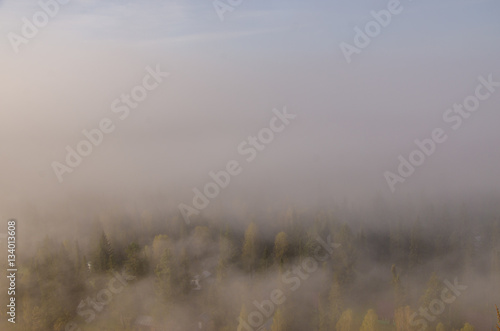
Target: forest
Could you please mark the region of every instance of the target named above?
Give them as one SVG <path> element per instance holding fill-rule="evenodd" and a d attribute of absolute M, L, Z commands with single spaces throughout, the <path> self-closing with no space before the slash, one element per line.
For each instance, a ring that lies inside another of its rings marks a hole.
<path fill-rule="evenodd" d="M 17 284 L 18 317 L 14 328 L 21 330 L 46 331 L 79 330 L 250 330 L 385 331 L 426 330 L 447 331 L 494 330 L 499 328 L 500 317 L 495 307 L 500 304 L 500 221 L 498 214 L 477 208 L 469 210 L 464 205 L 459 211 L 433 207 L 412 217 L 404 216 L 404 212 L 372 211 L 371 216 L 377 223 L 368 222 L 361 214 L 349 209 L 299 209 L 289 206 L 285 209 L 268 210 L 256 213 L 200 215 L 187 224 L 180 215 L 149 210 L 105 213 L 76 226 L 78 235 L 45 235 L 32 242 L 32 253 L 20 256 Z"/>

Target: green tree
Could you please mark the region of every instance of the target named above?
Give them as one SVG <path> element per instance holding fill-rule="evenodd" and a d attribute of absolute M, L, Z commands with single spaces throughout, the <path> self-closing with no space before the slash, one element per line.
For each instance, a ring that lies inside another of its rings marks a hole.
<path fill-rule="evenodd" d="M 95 268 L 99 271 L 107 271 L 112 270 L 113 266 L 113 251 L 110 243 L 106 234 L 102 232 L 99 242 L 97 261 Z"/>
<path fill-rule="evenodd" d="M 336 271 L 336 277 L 339 283 L 343 287 L 347 287 L 354 282 L 355 270 L 355 266 L 357 258 L 356 248 L 354 244 L 355 238 L 350 227 L 346 224 L 343 224 L 337 236 L 337 243 L 340 243 L 340 245 L 336 250 L 339 259 L 338 268 Z"/>
<path fill-rule="evenodd" d="M 288 237 L 286 233 L 285 232 L 281 232 L 276 235 L 275 239 L 274 250 L 274 258 L 276 262 L 280 265 L 283 265 L 287 256 L 289 246 Z"/>
<path fill-rule="evenodd" d="M 377 329 L 378 317 L 374 310 L 373 309 L 369 309 L 366 314 L 364 318 L 361 326 L 360 331 L 376 331 Z"/>
<path fill-rule="evenodd" d="M 125 269 L 127 273 L 133 276 L 141 276 L 145 274 L 147 270 L 147 262 L 145 258 L 141 253 L 141 249 L 137 243 L 133 242 L 128 246 L 126 250 L 127 256 L 125 263 Z"/>
<path fill-rule="evenodd" d="M 421 264 L 421 231 L 422 233 L 420 222 L 421 221 L 417 220 L 414 225 L 411 231 L 410 238 L 409 264 L 408 266 L 411 271 L 416 267 Z"/>

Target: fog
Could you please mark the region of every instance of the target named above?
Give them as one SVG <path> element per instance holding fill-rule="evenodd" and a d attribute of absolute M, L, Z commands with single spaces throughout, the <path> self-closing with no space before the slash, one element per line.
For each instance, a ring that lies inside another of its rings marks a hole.
<path fill-rule="evenodd" d="M 455 230 L 465 237 L 483 236 L 474 257 L 475 269 L 468 274 L 468 294 L 459 307 L 482 307 L 490 280 L 491 249 L 499 245 L 491 230 L 499 219 L 500 115 L 500 94 L 498 2 L 486 1 L 402 2 L 404 10 L 348 63 L 339 45 L 343 42 L 353 44 L 355 26 L 363 27 L 371 19 L 370 11 L 387 8 L 387 1 L 343 2 L 247 1 L 220 16 L 212 3 L 165 1 L 112 1 L 74 0 L 59 6 L 56 14 L 32 37 L 14 47 L 9 33 L 22 34 L 23 16 L 30 20 L 40 8 L 34 1 L 0 1 L 0 34 L 6 36 L 0 44 L 0 156 L 2 160 L 0 182 L 0 217 L 17 219 L 19 256 L 28 264 L 47 238 L 58 243 L 77 241 L 89 255 L 103 230 L 108 236 L 117 257 L 134 240 L 145 254 L 157 235 L 168 234 L 173 256 L 187 254 L 192 260 L 190 275 L 216 269 L 221 252 L 219 234 L 229 227 L 240 255 L 246 228 L 254 221 L 259 227 L 260 253 L 272 250 L 276 234 L 287 229 L 338 237 L 344 223 L 349 226 L 355 239 L 367 234 L 368 245 L 361 251 L 357 279 L 347 285 L 358 294 L 366 290 L 366 297 L 346 298 L 345 308 L 375 309 L 381 318 L 392 319 L 393 310 L 384 306 L 390 300 L 391 264 L 398 265 L 397 258 L 385 251 L 389 234 L 398 226 L 407 245 L 416 223 L 423 223 L 419 238 L 448 238 Z M 296 248 L 282 268 L 276 265 L 250 272 L 237 263 L 228 266 L 228 277 L 209 297 L 234 315 L 228 327 L 237 322 L 242 302 L 261 300 L 279 285 L 280 272 L 303 262 L 302 248 Z M 408 287 L 408 303 L 412 306 L 424 293 L 429 276 L 433 271 L 453 282 L 464 251 L 430 252 L 416 269 L 401 267 Z M 310 310 L 294 307 L 318 300 L 314 295 L 329 292 L 332 278 L 338 277 L 338 254 L 321 267 L 287 301 L 290 311 L 297 311 L 295 329 L 307 329 Z M 136 296 L 139 314 L 155 316 L 154 285 L 154 264 L 147 275 L 134 281 L 122 302 L 97 317 L 102 320 L 113 320 L 116 312 L 127 311 Z M 187 329 L 198 314 L 199 297 L 188 297 L 170 307 L 171 314 L 162 321 L 172 329 Z M 103 120 L 114 126 L 110 133 L 101 133 L 100 143 L 88 143 L 92 150 L 74 166 L 68 165 L 68 150 L 89 139 L 83 132 L 99 129 Z M 473 111 L 451 112 L 454 106 L 477 94 L 478 85 L 486 95 Z M 130 107 L 121 97 L 144 85 L 145 79 L 156 87 L 146 89 L 146 98 Z M 213 173 L 229 172 L 229 162 L 237 161 L 238 175 L 228 175 L 225 185 L 216 184 Z M 210 228 L 210 240 L 196 245 L 196 226 Z M 479 326 L 482 315 L 473 318 L 479 331 L 493 326 L 495 314 L 490 321 Z M 410 162 L 410 154 L 417 149 L 422 157 L 420 166 Z M 267 144 L 258 135 L 264 130 L 273 135 Z M 218 187 L 213 198 L 208 197 L 206 186 Z M 257 137 L 263 148 L 250 147 L 252 137 Z M 433 138 L 434 130 L 441 129 L 442 143 Z M 273 130 L 272 119 L 283 125 L 281 130 Z M 291 246 L 303 241 L 289 234 Z M 205 201 L 207 206 L 198 209 L 195 204 Z M 420 149 L 415 140 L 429 144 Z M 426 277 L 415 277 L 415 270 Z"/>

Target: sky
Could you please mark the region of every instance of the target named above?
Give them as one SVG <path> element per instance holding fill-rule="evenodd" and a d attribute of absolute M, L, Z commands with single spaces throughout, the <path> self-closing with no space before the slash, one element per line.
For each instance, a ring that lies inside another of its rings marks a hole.
<path fill-rule="evenodd" d="M 395 200 L 412 196 L 454 196 L 498 193 L 500 92 L 493 92 L 455 131 L 442 118 L 447 109 L 474 93 L 480 76 L 500 81 L 499 59 L 500 3 L 495 0 L 400 1 L 400 14 L 392 15 L 390 23 L 347 63 L 340 43 L 354 44 L 355 30 L 374 20 L 371 11 L 387 10 L 389 1 L 278 1 L 244 0 L 229 10 L 219 15 L 212 1 L 114 1 L 74 0 L 62 5 L 44 27 L 15 50 L 11 35 L 22 36 L 23 17 L 32 22 L 40 7 L 37 1 L 0 0 L 0 157 L 2 161 L 0 192 L 6 216 L 18 212 L 25 203 L 40 205 L 56 204 L 86 195 L 108 199 L 122 196 L 141 201 L 152 195 L 164 196 L 164 205 L 175 208 L 179 203 L 190 203 L 194 187 L 202 188 L 210 181 L 209 172 L 224 169 L 228 161 L 238 159 L 243 170 L 216 199 L 229 202 L 234 197 L 265 202 L 286 200 L 310 204 L 332 200 L 368 201 L 379 194 Z M 116 127 L 71 173 L 65 173 L 61 183 L 54 170 L 54 162 L 64 163 L 67 146 L 75 148 L 84 137 L 81 131 L 95 129 L 103 118 L 111 118 Z M 416 147 L 414 140 L 430 138 L 435 128 L 442 128 L 449 137 L 407 178 L 396 184 L 393 193 L 384 174 L 388 171 L 398 175 L 399 155 L 407 158 Z M 298 116 L 250 163 L 237 151 L 241 143 L 267 126 L 277 108 Z M 112 102 L 141 83 L 148 69 L 158 67 L 169 74 L 124 121 L 111 110 Z"/>

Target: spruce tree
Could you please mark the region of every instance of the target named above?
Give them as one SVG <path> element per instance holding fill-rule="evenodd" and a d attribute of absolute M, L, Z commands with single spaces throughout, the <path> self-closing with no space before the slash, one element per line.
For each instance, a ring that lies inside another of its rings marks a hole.
<path fill-rule="evenodd" d="M 276 235 L 275 239 L 274 248 L 274 256 L 275 262 L 279 264 L 281 266 L 284 264 L 287 254 L 289 246 L 287 233 L 283 232 L 281 232 Z"/>
<path fill-rule="evenodd" d="M 396 307 L 400 307 L 404 305 L 405 301 L 405 295 L 403 287 L 401 283 L 400 276 L 395 265 L 392 265 L 391 269 L 392 277 L 392 283 L 394 291 L 394 297 L 395 305 Z"/>
<path fill-rule="evenodd" d="M 113 251 L 110 243 L 106 235 L 103 231 L 100 238 L 98 252 L 98 256 L 96 268 L 97 270 L 102 272 L 112 270 L 113 266 Z"/>
<path fill-rule="evenodd" d="M 242 259 L 245 267 L 247 271 L 252 272 L 254 271 L 258 261 L 258 241 L 257 243 L 258 228 L 256 224 L 252 222 L 245 231 L 243 248 L 242 255 Z"/>

